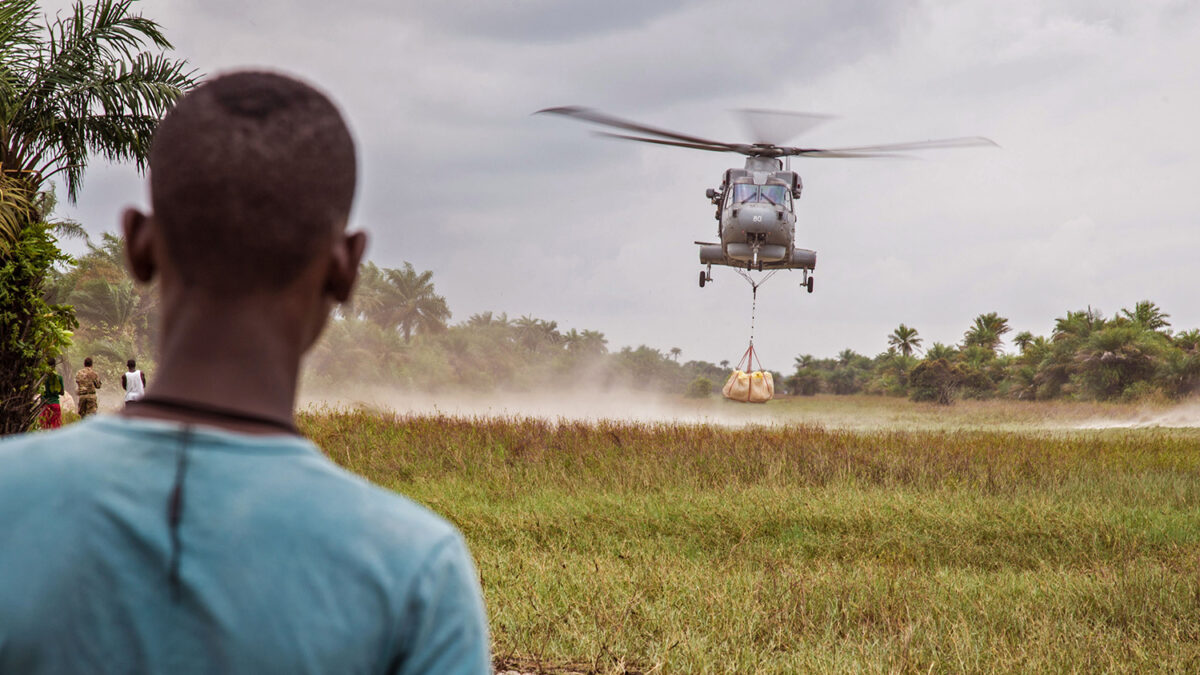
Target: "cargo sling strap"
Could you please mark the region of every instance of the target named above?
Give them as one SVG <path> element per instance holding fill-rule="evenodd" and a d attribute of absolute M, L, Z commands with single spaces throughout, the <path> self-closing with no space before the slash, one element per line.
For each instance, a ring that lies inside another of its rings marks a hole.
<path fill-rule="evenodd" d="M 749 346 L 742 358 L 738 363 L 737 369 L 749 372 L 753 369 L 753 361 L 758 361 L 758 371 L 763 369 L 754 347 L 754 337 L 756 314 L 757 290 L 774 276 L 778 270 L 773 270 L 760 279 L 756 281 L 741 269 L 734 270 L 745 279 L 752 286 L 752 303 L 750 323 L 750 331 Z M 743 361 L 746 367 L 742 368 Z"/>

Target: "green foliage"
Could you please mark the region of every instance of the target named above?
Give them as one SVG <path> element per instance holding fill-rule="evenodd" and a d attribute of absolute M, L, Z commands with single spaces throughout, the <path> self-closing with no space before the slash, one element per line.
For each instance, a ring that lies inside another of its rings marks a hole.
<path fill-rule="evenodd" d="M 153 286 L 136 285 L 128 276 L 124 266 L 124 242 L 113 234 L 103 233 L 98 242 L 87 242 L 88 252 L 76 261 L 74 266 L 63 272 L 53 270 L 47 279 L 44 296 L 50 301 L 74 305 L 79 323 L 71 348 L 63 355 L 63 365 L 68 381 L 85 357 L 94 357 L 94 367 L 105 383 L 114 382 L 126 371 L 125 362 L 131 358 L 137 359 L 139 368 L 152 378 L 155 364 L 152 355 L 157 333 L 158 297 Z M 101 391 L 101 399 L 105 398 L 107 392 Z"/>
<path fill-rule="evenodd" d="M 1121 310 L 1121 315 L 1142 329 L 1149 331 L 1169 333 L 1170 324 L 1167 320 L 1170 315 L 1166 314 L 1154 303 L 1148 300 L 1136 302 L 1134 310 Z"/>
<path fill-rule="evenodd" d="M 1085 393 L 1097 399 L 1108 399 L 1120 397 L 1134 384 L 1148 380 L 1155 372 L 1159 359 L 1167 349 L 1167 340 L 1161 335 L 1138 324 L 1108 326 L 1090 334 L 1075 356 L 1077 377 Z"/>
<path fill-rule="evenodd" d="M 792 376 L 788 378 L 787 383 L 793 395 L 812 396 L 821 391 L 822 379 L 818 373 L 812 370 L 799 370 Z"/>
<path fill-rule="evenodd" d="M 968 373 L 958 364 L 950 362 L 943 358 L 925 359 L 915 366 L 910 376 L 911 388 L 910 398 L 915 401 L 929 401 L 944 405 L 952 404 L 954 396 L 968 378 Z"/>
<path fill-rule="evenodd" d="M 0 360 L 0 433 L 19 431 L 27 426 L 32 390 L 44 372 L 29 359 L 57 353 L 67 342 L 63 333 L 74 320 L 61 302 L 80 302 L 93 321 L 103 316 L 111 325 L 127 323 L 136 313 L 135 295 L 123 282 L 123 276 L 107 279 L 117 287 L 94 284 L 82 288 L 55 271 L 54 264 L 67 261 L 56 248 L 51 231 L 76 236 L 82 231 L 76 223 L 48 223 L 55 203 L 49 178 L 61 173 L 70 199 L 78 193 L 89 158 L 97 155 L 111 162 L 132 161 L 141 169 L 148 158 L 151 137 L 158 121 L 175 100 L 196 82 L 183 61 L 170 59 L 158 52 L 172 48 L 157 23 L 132 12 L 133 0 L 97 0 L 89 5 L 80 0 L 45 25 L 36 0 L 6 0 L 0 4 L 0 251 L 3 255 L 6 291 L 0 297 L 0 328 L 5 344 Z M 19 291 L 12 288 L 18 278 L 23 285 Z"/>
<path fill-rule="evenodd" d="M 1007 318 L 1000 317 L 995 311 L 987 314 L 982 314 L 977 317 L 971 327 L 964 335 L 964 347 L 978 346 L 993 352 L 999 349 L 1002 342 L 1002 336 L 1011 331 Z"/>
<path fill-rule="evenodd" d="M 1200 328 L 1169 333 L 1168 315 L 1154 303 L 1146 299 L 1108 319 L 1096 308 L 1068 312 L 1056 320 L 1049 338 L 1023 330 L 1012 339 L 1018 354 L 1000 352 L 1001 337 L 1011 331 L 1008 320 L 994 312 L 978 315 L 966 332 L 961 346 L 933 342 L 920 365 L 906 353 L 905 345 L 913 346 L 916 330 L 902 324 L 888 338 L 888 349 L 871 360 L 845 349 L 834 359 L 817 359 L 808 354 L 795 358 L 796 371 L 786 382 L 794 393 L 883 394 L 946 402 L 956 398 L 987 399 L 995 396 L 1034 401 L 1064 398 L 1092 400 L 1151 400 L 1186 397 L 1200 390 Z"/>
<path fill-rule="evenodd" d="M 918 335 L 918 330 L 901 323 L 898 327 L 888 338 L 888 344 L 896 348 L 906 357 L 911 356 L 914 352 L 919 350 L 922 340 Z"/>
<path fill-rule="evenodd" d="M 931 359 L 953 359 L 958 355 L 958 351 L 955 347 L 946 345 L 936 341 L 929 349 L 926 354 L 926 358 Z"/>
<path fill-rule="evenodd" d="M 0 435 L 19 433 L 29 428 L 39 409 L 34 399 L 41 381 L 51 371 L 45 359 L 57 355 L 71 343 L 71 332 L 77 324 L 71 307 L 47 303 L 42 295 L 43 281 L 55 264 L 69 262 L 70 258 L 60 251 L 46 223 L 28 225 L 21 231 L 0 263 L 0 337 Z"/>
<path fill-rule="evenodd" d="M 685 392 L 685 397 L 697 399 L 706 398 L 712 395 L 714 390 L 714 385 L 712 380 L 702 376 L 698 376 L 690 382 Z"/>
<path fill-rule="evenodd" d="M 134 161 L 140 170 L 147 159 L 152 133 L 163 113 L 196 81 L 184 62 L 142 49 L 169 50 L 171 46 L 157 23 L 132 12 L 133 0 L 97 0 L 89 5 L 80 0 L 44 27 L 36 0 L 6 0 L 0 14 L 0 162 L 5 173 L 26 182 L 30 195 L 41 191 L 47 178 L 62 172 L 69 197 L 76 196 L 90 155 L 98 155 L 111 162 Z"/>
<path fill-rule="evenodd" d="M 379 268 L 369 261 L 361 267 L 359 280 L 354 297 L 348 305 L 346 310 L 351 314 L 360 314 L 381 326 L 392 329 L 397 329 L 403 334 L 405 342 L 410 342 L 414 333 L 438 333 L 444 330 L 451 313 L 444 297 L 437 295 L 434 290 L 431 270 L 417 273 L 411 263 L 405 262 L 403 268 L 395 269 Z"/>

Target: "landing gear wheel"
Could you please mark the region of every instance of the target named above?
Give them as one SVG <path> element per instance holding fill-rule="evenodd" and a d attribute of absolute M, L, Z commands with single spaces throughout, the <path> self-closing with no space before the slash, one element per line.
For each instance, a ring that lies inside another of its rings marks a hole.
<path fill-rule="evenodd" d="M 705 270 L 701 270 L 699 276 L 699 285 L 701 288 L 705 287 L 706 281 L 706 275 L 704 271 Z"/>
<path fill-rule="evenodd" d="M 814 277 L 809 276 L 806 284 L 807 292 L 811 294 L 813 292 L 814 284 Z"/>

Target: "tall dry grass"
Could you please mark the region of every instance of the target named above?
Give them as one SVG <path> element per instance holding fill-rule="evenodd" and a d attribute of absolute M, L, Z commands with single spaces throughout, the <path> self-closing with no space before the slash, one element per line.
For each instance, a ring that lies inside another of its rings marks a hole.
<path fill-rule="evenodd" d="M 442 416 L 401 417 L 358 411 L 321 411 L 301 415 L 301 428 L 343 466 L 429 505 L 461 527 L 480 566 L 498 662 L 551 670 L 567 668 L 598 672 L 831 672 L 1195 671 L 1200 668 L 1200 434 L 1192 430 L 1117 430 L 1080 432 L 852 431 L 803 426 L 727 428 L 701 425 L 555 422 L 530 419 L 461 419 Z"/>

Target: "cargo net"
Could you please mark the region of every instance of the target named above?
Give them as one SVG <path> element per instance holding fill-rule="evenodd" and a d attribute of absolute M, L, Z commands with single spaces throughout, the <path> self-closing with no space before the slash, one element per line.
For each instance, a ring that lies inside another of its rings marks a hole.
<path fill-rule="evenodd" d="M 764 403 L 772 399 L 774 394 L 774 386 L 772 374 L 763 368 L 754 346 L 754 336 L 757 289 L 774 275 L 774 270 L 760 281 L 755 281 L 742 271 L 737 270 L 752 286 L 752 304 L 749 345 L 739 362 L 722 389 L 723 396 L 728 399 L 741 402 Z"/>
<path fill-rule="evenodd" d="M 764 403 L 772 399 L 774 394 L 774 385 L 773 378 L 770 372 L 763 369 L 752 342 L 722 389 L 722 393 L 724 397 L 734 401 L 756 403 Z"/>

